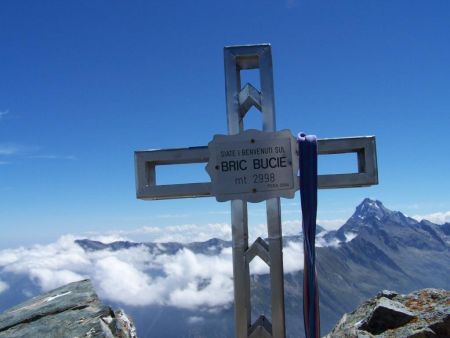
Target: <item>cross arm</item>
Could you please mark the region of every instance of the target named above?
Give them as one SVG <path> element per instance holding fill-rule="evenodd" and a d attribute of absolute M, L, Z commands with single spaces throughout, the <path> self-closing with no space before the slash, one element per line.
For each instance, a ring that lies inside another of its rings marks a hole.
<path fill-rule="evenodd" d="M 207 163 L 209 158 L 208 146 L 142 151 L 135 151 L 136 191 L 137 199 L 152 200 L 200 197 L 211 197 L 211 182 L 158 185 L 156 177 L 156 167 L 166 165 Z M 353 173 L 318 175 L 318 185 L 320 189 L 370 186 L 378 183 L 378 177 L 375 136 L 365 136 L 361 137 L 318 139 L 318 155 L 357 153 L 358 172 Z"/>
<path fill-rule="evenodd" d="M 209 154 L 207 146 L 199 146 L 201 147 L 180 148 L 156 150 L 144 151 L 135 151 L 135 166 L 136 194 L 138 199 L 152 200 L 195 197 L 206 197 L 211 196 L 211 182 L 162 185 L 157 185 L 156 180 L 156 166 L 166 165 L 204 163 L 208 162 Z"/>
<path fill-rule="evenodd" d="M 378 174 L 376 150 L 376 143 L 375 136 L 369 136 L 365 137 L 334 138 L 326 139 L 318 139 L 318 155 L 326 155 L 348 153 L 357 153 L 357 159 L 358 173 L 333 174 L 321 175 L 318 176 L 318 183 L 319 189 L 339 188 L 360 187 L 374 185 L 378 184 Z"/>

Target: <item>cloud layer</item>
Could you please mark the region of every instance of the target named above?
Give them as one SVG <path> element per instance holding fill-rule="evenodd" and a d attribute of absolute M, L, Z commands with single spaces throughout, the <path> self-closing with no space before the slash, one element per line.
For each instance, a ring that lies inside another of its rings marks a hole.
<path fill-rule="evenodd" d="M 153 252 L 143 245 L 116 251 L 105 250 L 85 251 L 74 242 L 75 236 L 67 235 L 48 245 L 36 245 L 30 248 L 7 249 L 0 251 L 0 277 L 2 272 L 25 275 L 44 291 L 52 289 L 67 283 L 87 278 L 92 280 L 101 298 L 130 305 L 142 306 L 153 304 L 167 305 L 189 309 L 215 310 L 231 306 L 233 297 L 232 264 L 232 248 L 225 248 L 215 255 L 198 254 L 186 249 L 181 250 L 174 254 L 167 254 L 163 245 Z M 284 248 L 284 267 L 286 274 L 302 269 L 303 261 L 302 246 L 298 243 L 291 242 Z M 250 267 L 253 274 L 263 274 L 268 272 L 267 266 L 261 260 L 255 260 Z M 8 285 L 0 279 L 0 292 L 7 290 Z"/>

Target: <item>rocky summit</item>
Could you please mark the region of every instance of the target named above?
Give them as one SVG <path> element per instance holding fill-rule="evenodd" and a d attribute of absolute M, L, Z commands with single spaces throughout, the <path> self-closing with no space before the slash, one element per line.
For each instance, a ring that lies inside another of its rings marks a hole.
<path fill-rule="evenodd" d="M 137 338 L 133 322 L 129 318 L 122 310 L 114 311 L 100 301 L 89 280 L 84 280 L 69 284 L 33 298 L 6 311 L 0 315 L 0 338 L 32 337 L 37 338 L 72 338 L 76 337 L 103 338 Z"/>
<path fill-rule="evenodd" d="M 394 337 L 415 338 L 450 337 L 450 292 L 442 289 L 424 289 L 405 295 L 401 295 L 392 291 L 382 291 L 376 297 L 372 298 L 365 302 L 352 313 L 345 314 L 333 330 L 325 338 L 339 337 L 356 338 L 363 338 L 376 337 L 385 338 Z"/>

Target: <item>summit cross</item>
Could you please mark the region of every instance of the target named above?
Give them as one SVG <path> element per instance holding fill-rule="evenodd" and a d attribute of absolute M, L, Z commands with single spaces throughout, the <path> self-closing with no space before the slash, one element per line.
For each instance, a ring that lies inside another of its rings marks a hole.
<path fill-rule="evenodd" d="M 284 278 L 283 273 L 281 212 L 280 197 L 293 198 L 300 185 L 298 173 L 299 148 L 289 130 L 276 131 L 271 47 L 270 43 L 254 45 L 224 47 L 226 107 L 228 135 L 215 135 L 209 146 L 156 150 L 135 152 L 136 194 L 138 199 L 153 200 L 204 197 L 216 197 L 218 202 L 230 201 L 231 209 L 235 321 L 235 333 L 237 338 L 285 338 Z M 317 140 L 319 155 L 350 153 L 357 153 L 357 172 L 340 174 L 318 175 L 318 187 L 323 189 L 370 186 L 378 183 L 378 177 L 375 136 L 322 139 Z M 271 319 L 261 315 L 255 322 L 251 321 L 250 263 L 255 256 L 259 257 L 270 267 L 271 295 Z M 156 166 L 185 164 L 207 163 L 206 169 L 211 177 L 210 182 L 157 185 Z M 268 237 L 267 241 L 259 237 L 250 246 L 248 239 L 248 226 L 247 203 L 266 202 Z M 261 112 L 262 130 L 245 130 L 244 125 L 245 115 L 253 106 Z M 259 69 L 260 79 L 260 90 L 248 83 L 243 86 L 241 82 L 241 70 Z"/>

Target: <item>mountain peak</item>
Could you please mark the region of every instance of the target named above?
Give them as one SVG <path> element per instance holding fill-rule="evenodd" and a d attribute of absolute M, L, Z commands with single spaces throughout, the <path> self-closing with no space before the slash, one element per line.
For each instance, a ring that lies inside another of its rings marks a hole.
<path fill-rule="evenodd" d="M 374 208 L 380 207 L 384 207 L 381 201 L 374 199 L 369 198 L 365 198 L 360 204 L 358 207 L 366 206 L 369 207 L 376 207 Z"/>
<path fill-rule="evenodd" d="M 345 224 L 341 227 L 340 232 L 343 233 L 346 231 L 358 232 L 359 228 L 367 226 L 372 227 L 383 227 L 387 222 L 402 225 L 415 225 L 419 222 L 406 216 L 399 211 L 393 211 L 385 207 L 381 201 L 368 198 L 365 198 L 356 208 L 354 213 Z"/>
<path fill-rule="evenodd" d="M 355 212 L 352 217 L 356 217 L 362 219 L 367 217 L 372 216 L 380 220 L 384 217 L 393 213 L 393 212 L 385 207 L 384 206 L 381 201 L 368 198 L 365 198 L 362 203 L 358 205 Z"/>

